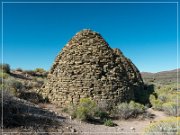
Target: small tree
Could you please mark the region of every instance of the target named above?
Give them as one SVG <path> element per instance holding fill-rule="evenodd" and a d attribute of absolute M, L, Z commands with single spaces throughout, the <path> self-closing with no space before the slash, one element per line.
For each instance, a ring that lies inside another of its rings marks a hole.
<path fill-rule="evenodd" d="M 87 121 L 94 118 L 97 108 L 97 107 L 96 103 L 92 100 L 88 98 L 84 98 L 80 99 L 80 102 L 78 106 L 76 106 L 76 109 L 74 111 L 75 117 L 83 121 Z"/>
<path fill-rule="evenodd" d="M 3 72 L 8 73 L 10 73 L 10 65 L 8 64 L 0 64 L 0 68 Z"/>
<path fill-rule="evenodd" d="M 46 72 L 47 71 L 42 68 L 37 68 L 36 67 L 35 72 L 42 73 Z"/>

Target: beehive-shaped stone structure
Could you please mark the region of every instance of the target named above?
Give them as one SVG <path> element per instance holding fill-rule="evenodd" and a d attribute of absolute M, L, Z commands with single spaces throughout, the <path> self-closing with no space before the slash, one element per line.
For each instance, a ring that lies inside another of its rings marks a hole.
<path fill-rule="evenodd" d="M 60 53 L 56 58 L 48 76 L 48 80 L 46 84 L 42 88 L 39 92 L 44 96 L 42 97 L 48 97 L 49 101 L 54 103 L 60 106 L 65 106 L 70 103 L 77 104 L 81 98 L 89 97 L 98 102 L 102 100 L 111 101 L 115 103 L 133 100 L 136 99 L 136 95 L 143 89 L 143 81 L 140 74 L 138 70 L 132 62 L 124 56 L 122 52 L 118 49 L 111 49 L 107 42 L 104 40 L 100 34 L 90 30 L 82 30 L 75 35 L 65 46 Z"/>

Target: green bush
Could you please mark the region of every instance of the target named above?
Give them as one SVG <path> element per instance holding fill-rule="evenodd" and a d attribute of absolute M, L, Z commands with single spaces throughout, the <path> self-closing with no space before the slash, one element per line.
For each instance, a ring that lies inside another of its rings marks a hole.
<path fill-rule="evenodd" d="M 0 70 L 4 72 L 5 73 L 10 73 L 10 65 L 8 64 L 0 64 Z"/>
<path fill-rule="evenodd" d="M 75 110 L 75 114 L 74 112 L 75 117 L 83 121 L 86 121 L 94 118 L 96 110 L 97 110 L 97 106 L 95 102 L 88 98 L 83 98 L 79 100 L 81 101 L 80 102 L 79 104 Z"/>
<path fill-rule="evenodd" d="M 34 70 L 27 70 L 23 72 L 26 73 L 32 76 L 46 77 L 47 77 L 48 72 L 41 68 L 37 68 Z"/>
<path fill-rule="evenodd" d="M 98 108 L 99 109 L 95 112 L 95 116 L 100 118 L 100 120 L 103 120 L 109 117 L 109 114 L 107 112 L 103 111 L 102 110 Z"/>
<path fill-rule="evenodd" d="M 133 101 L 129 102 L 131 103 L 128 103 L 124 102 L 126 103 L 121 103 L 116 106 L 114 110 L 114 114 L 115 116 L 120 118 L 123 119 L 134 118 L 138 116 L 138 115 L 143 113 L 145 112 L 145 108 L 144 105 L 137 103 Z"/>
<path fill-rule="evenodd" d="M 17 96 L 20 98 L 31 102 L 36 104 L 40 103 L 44 103 L 45 102 L 42 96 L 38 94 L 35 92 L 22 92 Z"/>
<path fill-rule="evenodd" d="M 10 75 L 4 72 L 0 72 L 0 78 L 7 79 L 9 76 Z"/>
<path fill-rule="evenodd" d="M 18 71 L 22 72 L 24 71 L 20 68 L 17 68 L 16 71 Z"/>
<path fill-rule="evenodd" d="M 161 100 L 157 99 L 156 98 L 154 95 L 150 95 L 150 102 L 152 106 L 152 108 L 156 110 L 160 110 L 161 111 L 162 110 L 162 106 L 163 102 Z"/>
<path fill-rule="evenodd" d="M 168 118 L 164 120 L 159 121 L 155 123 L 150 124 L 149 126 L 145 128 L 144 133 L 144 135 L 154 135 L 158 134 L 167 135 L 179 135 L 180 133 L 180 117 L 172 117 Z"/>
<path fill-rule="evenodd" d="M 10 79 L 12 78 L 5 80 L 4 79 L 3 89 L 10 93 L 12 94 L 10 95 L 15 95 L 16 96 L 17 95 L 17 91 L 22 89 L 23 87 L 22 83 L 18 81 L 17 81 L 14 79 Z"/>
<path fill-rule="evenodd" d="M 169 102 L 165 103 L 162 105 L 163 111 L 167 114 L 171 116 L 180 116 L 180 108 L 177 103 L 172 102 Z"/>
<path fill-rule="evenodd" d="M 17 96 L 17 91 L 15 89 L 11 88 L 6 89 L 8 88 L 7 87 L 3 85 L 4 86 L 0 85 L 0 92 L 1 94 L 3 89 L 3 92 L 8 93 L 8 95 L 13 96 Z"/>
<path fill-rule="evenodd" d="M 158 99 L 163 102 L 167 102 L 168 99 L 166 95 L 164 94 L 162 94 L 158 96 Z"/>
<path fill-rule="evenodd" d="M 28 70 L 24 71 L 24 72 L 32 76 L 35 76 L 36 74 L 36 72 L 32 70 Z"/>
<path fill-rule="evenodd" d="M 99 101 L 97 105 L 100 111 L 105 112 L 111 112 L 112 111 L 115 104 L 114 105 L 114 101 L 110 100 L 102 100 L 100 101 Z"/>
<path fill-rule="evenodd" d="M 113 123 L 114 122 L 110 119 L 106 119 L 104 122 L 104 125 L 107 126 L 112 127 L 116 125 L 117 124 Z"/>
<path fill-rule="evenodd" d="M 92 100 L 88 98 L 83 98 L 81 99 L 80 100 L 80 101 L 78 105 L 76 105 L 72 104 L 68 106 L 69 107 L 63 109 L 63 111 L 67 112 L 72 118 L 76 118 L 81 120 L 83 121 L 96 120 L 94 119 L 102 121 L 105 119 L 109 118 L 109 114 L 105 111 L 98 107 L 96 103 Z"/>
<path fill-rule="evenodd" d="M 177 101 L 178 97 L 180 100 L 180 93 L 177 91 L 178 87 L 177 89 L 177 84 L 171 83 L 173 84 L 162 85 L 158 86 L 158 84 L 155 88 L 155 93 L 154 91 L 153 95 L 150 95 L 150 101 L 153 109 L 161 111 L 163 111 L 169 115 L 174 116 L 179 116 L 179 114 L 177 114 L 178 107 L 176 103 L 179 101 Z"/>
<path fill-rule="evenodd" d="M 37 68 L 33 71 L 40 73 L 43 73 L 47 71 L 42 68 Z"/>
<path fill-rule="evenodd" d="M 138 113 L 143 113 L 145 110 L 145 106 L 139 103 L 137 103 L 133 101 L 132 100 L 129 104 L 129 105 L 132 110 L 136 110 L 134 111 Z"/>
<path fill-rule="evenodd" d="M 76 114 L 77 106 L 73 104 L 71 104 L 67 107 L 63 108 L 63 110 L 64 112 L 69 114 L 72 118 L 76 118 Z"/>

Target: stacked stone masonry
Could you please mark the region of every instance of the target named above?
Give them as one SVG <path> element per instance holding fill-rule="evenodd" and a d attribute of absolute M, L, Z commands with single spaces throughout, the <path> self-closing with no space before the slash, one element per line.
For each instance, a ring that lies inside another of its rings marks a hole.
<path fill-rule="evenodd" d="M 100 34 L 90 30 L 85 29 L 79 32 L 67 43 L 58 56 L 57 56 L 48 76 L 48 82 L 38 91 L 42 96 L 48 98 L 50 102 L 54 103 L 59 106 L 63 107 L 71 103 L 77 104 L 81 98 L 89 97 L 98 102 L 103 100 L 108 102 L 110 101 L 114 103 L 123 102 L 133 100 L 136 98 L 136 91 L 141 91 L 143 88 L 143 81 L 139 72 L 135 65 L 128 59 L 127 59 L 119 49 L 111 49 L 107 42 L 104 40 Z"/>

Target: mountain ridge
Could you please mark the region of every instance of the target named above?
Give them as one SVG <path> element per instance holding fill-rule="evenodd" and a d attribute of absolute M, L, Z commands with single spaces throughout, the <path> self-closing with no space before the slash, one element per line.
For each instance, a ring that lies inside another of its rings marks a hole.
<path fill-rule="evenodd" d="M 147 82 L 154 82 L 161 83 L 163 84 L 172 82 L 175 83 L 180 82 L 180 80 L 177 78 L 180 78 L 180 74 L 178 74 L 180 70 L 180 68 L 176 69 L 174 69 L 165 71 L 161 71 L 156 73 L 146 72 L 141 72 L 141 75 L 144 81 Z"/>

